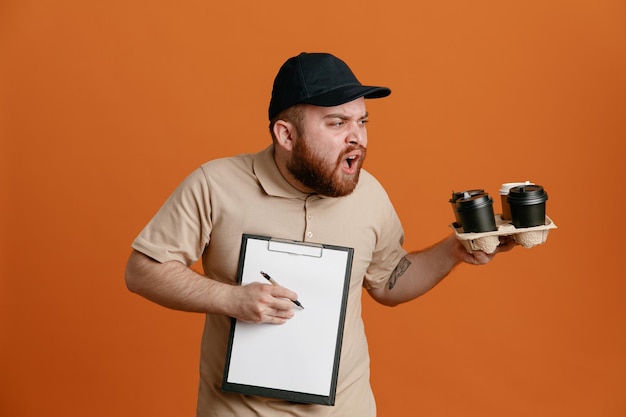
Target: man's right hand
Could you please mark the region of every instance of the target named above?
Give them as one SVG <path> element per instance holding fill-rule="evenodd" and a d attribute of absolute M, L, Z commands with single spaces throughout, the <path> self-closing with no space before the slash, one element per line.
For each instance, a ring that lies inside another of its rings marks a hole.
<path fill-rule="evenodd" d="M 233 311 L 230 315 L 243 321 L 255 323 L 263 323 L 282 324 L 295 315 L 293 311 L 294 305 L 292 301 L 297 299 L 297 294 L 290 290 L 284 287 L 261 283 L 252 283 L 246 285 L 233 287 Z"/>
<path fill-rule="evenodd" d="M 294 315 L 292 300 L 297 300 L 297 294 L 283 287 L 262 283 L 254 283 L 242 286 L 227 284 L 200 275 L 180 262 L 172 261 L 161 263 L 137 251 L 133 251 L 128 261 L 125 276 L 127 286 L 129 290 L 165 307 L 177 310 L 210 314 L 220 314 L 237 318 L 245 322 L 283 324 Z"/>

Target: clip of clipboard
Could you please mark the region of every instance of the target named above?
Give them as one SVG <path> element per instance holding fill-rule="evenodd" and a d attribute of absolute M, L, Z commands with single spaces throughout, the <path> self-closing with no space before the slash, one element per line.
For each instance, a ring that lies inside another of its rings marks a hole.
<path fill-rule="evenodd" d="M 353 254 L 353 248 L 272 238 L 265 236 L 243 234 L 238 269 L 238 283 L 243 285 L 255 282 L 268 282 L 259 274 L 262 270 L 267 272 L 282 285 L 296 292 L 306 308 L 294 310 L 295 316 L 283 325 L 245 323 L 232 318 L 222 386 L 223 391 L 281 399 L 294 402 L 334 405 Z"/>
<path fill-rule="evenodd" d="M 288 240 L 275 238 L 270 238 L 268 241 L 268 251 L 275 251 L 297 255 L 311 256 L 319 258 L 322 256 L 324 247 L 320 244 L 304 242 L 296 242 Z"/>

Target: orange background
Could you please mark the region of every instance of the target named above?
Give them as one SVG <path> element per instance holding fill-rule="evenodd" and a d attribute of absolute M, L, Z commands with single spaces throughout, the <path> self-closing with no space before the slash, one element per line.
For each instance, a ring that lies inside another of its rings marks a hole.
<path fill-rule="evenodd" d="M 381 416 L 626 416 L 626 285 L 623 272 L 625 119 L 626 109 L 626 4 L 621 0 L 555 1 L 325 1 L 312 2 L 111 1 L 105 2 L 4 0 L 0 5 L 1 269 L 0 416 L 189 416 L 194 414 L 202 316 L 166 310 L 126 291 L 122 275 L 132 240 L 182 178 L 207 159 L 263 149 L 269 142 L 266 113 L 273 76 L 285 59 L 302 51 L 330 51 L 348 62 L 362 82 L 388 85 L 394 92 L 388 99 L 368 101 L 370 144 L 366 167 L 385 185 L 404 223 L 407 249 L 420 249 L 448 235 L 452 214 L 448 201 L 452 190 L 481 187 L 497 198 L 500 183 L 528 179 L 543 185 L 549 193 L 548 213 L 560 228 L 551 232 L 547 244 L 531 249 L 518 248 L 483 267 L 463 266 L 422 299 L 392 309 L 365 302 L 366 327 L 371 344 L 373 383 Z"/>

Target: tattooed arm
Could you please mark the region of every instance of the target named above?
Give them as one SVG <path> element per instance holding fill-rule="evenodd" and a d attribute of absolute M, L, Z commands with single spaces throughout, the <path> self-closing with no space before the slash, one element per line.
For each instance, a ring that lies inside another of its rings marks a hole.
<path fill-rule="evenodd" d="M 457 238 L 453 235 L 448 238 L 422 251 L 410 253 L 400 260 L 385 286 L 369 290 L 370 295 L 381 304 L 392 306 L 415 299 L 430 290 L 449 274 L 458 263 L 464 262 L 476 265 L 488 263 L 496 253 L 509 250 L 515 245 L 514 241 L 504 241 L 493 254 L 488 255 L 482 252 L 467 253 Z"/>

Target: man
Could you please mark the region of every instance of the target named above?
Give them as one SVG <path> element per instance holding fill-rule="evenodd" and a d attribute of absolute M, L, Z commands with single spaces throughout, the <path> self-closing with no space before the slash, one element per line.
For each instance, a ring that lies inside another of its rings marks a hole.
<path fill-rule="evenodd" d="M 189 175 L 169 198 L 133 243 L 133 251 L 127 264 L 126 281 L 130 290 L 166 307 L 206 314 L 201 353 L 197 416 L 271 416 L 287 414 L 297 416 L 375 416 L 376 408 L 369 382 L 369 356 L 361 315 L 361 295 L 363 286 L 376 301 L 391 306 L 414 299 L 431 289 L 459 263 L 485 264 L 494 256 L 479 252 L 468 254 L 453 235 L 424 251 L 408 253 L 402 248 L 403 230 L 393 207 L 381 185 L 361 167 L 366 156 L 368 115 L 364 99 L 382 98 L 392 93 L 388 88 L 362 85 L 344 62 L 329 54 L 303 53 L 286 61 L 275 78 L 269 110 L 272 145 L 261 152 L 210 161 Z M 354 251 L 335 406 L 298 404 L 272 399 L 221 392 L 221 386 L 231 317 L 250 322 L 283 324 L 293 316 L 293 302 L 299 295 L 284 287 L 256 283 L 243 286 L 236 285 L 239 249 L 243 233 L 351 247 Z M 188 267 L 201 258 L 205 275 L 197 274 Z M 506 243 L 499 250 L 508 250 L 513 243 Z"/>

